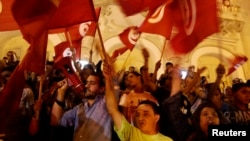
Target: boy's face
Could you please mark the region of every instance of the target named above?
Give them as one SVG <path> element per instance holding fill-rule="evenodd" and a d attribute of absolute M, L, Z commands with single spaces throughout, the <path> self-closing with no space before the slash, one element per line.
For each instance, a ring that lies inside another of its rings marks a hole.
<path fill-rule="evenodd" d="M 147 134 L 151 134 L 156 132 L 157 127 L 157 123 L 160 117 L 159 115 L 155 114 L 151 106 L 146 104 L 142 104 L 138 106 L 135 114 L 136 118 L 136 124 L 139 129 L 144 133 Z"/>
<path fill-rule="evenodd" d="M 245 87 L 241 87 L 234 95 L 234 99 L 239 102 L 243 104 L 247 104 L 246 105 L 250 102 L 250 87 L 244 86 Z"/>

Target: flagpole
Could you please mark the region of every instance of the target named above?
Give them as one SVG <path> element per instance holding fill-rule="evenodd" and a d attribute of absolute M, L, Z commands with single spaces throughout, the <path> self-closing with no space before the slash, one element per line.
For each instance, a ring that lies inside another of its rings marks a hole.
<path fill-rule="evenodd" d="M 89 53 L 90 53 L 89 63 L 92 63 L 93 50 L 94 42 L 94 37 L 93 39 L 90 51 Z"/>
<path fill-rule="evenodd" d="M 103 40 L 102 38 L 100 29 L 98 24 L 97 23 L 97 28 L 99 40 L 101 45 L 101 51 L 103 54 L 104 59 L 103 57 L 103 59 L 107 61 L 109 61 L 107 59 L 107 55 L 104 47 Z"/>
<path fill-rule="evenodd" d="M 40 77 L 39 90 L 38 96 L 38 100 L 42 100 L 43 88 L 44 79 L 44 75 L 41 75 Z M 38 120 L 39 119 L 40 111 L 41 110 L 37 110 L 36 112 L 35 110 L 35 119 Z"/>
<path fill-rule="evenodd" d="M 76 53 L 73 47 L 72 41 L 71 38 L 69 31 L 67 31 L 66 34 L 68 40 L 70 45 L 70 49 L 72 53 L 72 57 L 73 59 L 74 65 L 76 68 L 79 73 L 81 70 L 81 69 L 77 63 L 76 64 L 76 59 L 75 55 Z"/>
<path fill-rule="evenodd" d="M 161 53 L 160 60 L 162 59 L 164 51 L 165 51 L 166 43 L 166 39 L 164 42 L 164 45 Z"/>
<path fill-rule="evenodd" d="M 66 35 L 67 35 L 69 43 L 70 43 L 70 48 L 73 53 L 73 56 L 72 54 L 74 61 L 75 59 L 75 54 L 72 42 L 71 37 L 69 31 L 67 31 Z"/>

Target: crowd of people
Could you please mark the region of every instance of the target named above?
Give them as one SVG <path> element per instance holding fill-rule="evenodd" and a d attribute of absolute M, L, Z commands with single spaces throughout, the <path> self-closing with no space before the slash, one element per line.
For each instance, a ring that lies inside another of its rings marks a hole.
<path fill-rule="evenodd" d="M 57 140 L 64 141 L 204 141 L 208 140 L 208 129 L 209 125 L 250 125 L 250 81 L 245 82 L 241 81 L 233 82 L 232 86 L 227 86 L 225 90 L 219 87 L 226 72 L 225 67 L 219 63 L 215 72 L 217 76 L 215 82 L 208 82 L 205 76 L 200 75 L 207 67 L 199 68 L 195 71 L 194 66 L 190 66 L 187 75 L 183 80 L 178 65 L 170 62 L 165 62 L 165 72 L 162 74 L 157 74 L 158 70 L 161 66 L 161 59 L 155 65 L 154 72 L 149 72 L 148 60 L 150 59 L 149 53 L 147 49 L 143 48 L 142 53 L 144 60 L 144 64 L 138 71 L 132 66 L 127 70 L 119 72 L 115 72 L 110 60 L 100 60 L 96 66 L 91 63 L 76 71 L 80 80 L 85 86 L 82 92 L 77 91 L 71 86 L 69 81 L 65 74 L 60 70 L 53 67 L 53 62 L 46 62 L 46 77 L 41 88 L 40 76 L 32 72 L 25 71 L 26 79 L 19 108 L 16 115 L 9 120 L 8 126 L 4 133 L 3 141 L 53 141 Z M 13 60 L 14 52 L 10 51 L 1 66 L 1 90 L 4 88 L 11 74 L 19 62 Z M 39 91 L 42 91 L 42 97 L 38 96 Z"/>

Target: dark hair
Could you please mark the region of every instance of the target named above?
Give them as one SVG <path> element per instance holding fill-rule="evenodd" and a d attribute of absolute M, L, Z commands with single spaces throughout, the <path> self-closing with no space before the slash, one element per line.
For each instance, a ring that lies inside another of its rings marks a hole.
<path fill-rule="evenodd" d="M 100 73 L 94 72 L 89 75 L 90 76 L 91 75 L 99 78 L 99 86 L 105 86 L 105 82 L 104 77 L 102 73 Z"/>
<path fill-rule="evenodd" d="M 144 101 L 140 101 L 138 105 L 138 106 L 143 104 L 150 105 L 152 108 L 155 114 L 160 114 L 160 108 L 155 102 L 148 100 L 142 100 Z"/>
<path fill-rule="evenodd" d="M 128 75 L 131 73 L 138 77 L 140 77 L 141 84 L 142 82 L 143 84 L 143 79 L 140 73 L 136 71 L 131 71 L 133 72 L 129 72 Z"/>
<path fill-rule="evenodd" d="M 1 70 L 1 72 L 6 71 L 12 72 L 16 69 L 15 68 L 10 66 L 5 66 L 7 67 L 3 67 Z"/>
<path fill-rule="evenodd" d="M 46 65 L 54 65 L 54 61 L 46 61 Z"/>
<path fill-rule="evenodd" d="M 142 72 L 144 68 L 144 66 L 141 66 L 139 70 L 141 71 L 139 72 Z"/>
<path fill-rule="evenodd" d="M 94 71 L 94 67 L 90 64 L 85 64 L 83 68 L 86 68 L 90 69 Z"/>
<path fill-rule="evenodd" d="M 209 102 L 205 102 L 201 104 L 200 104 L 193 114 L 191 118 L 193 127 L 195 130 L 201 130 L 200 127 L 200 117 L 202 110 L 206 107 L 208 107 L 214 109 L 218 115 L 220 121 L 220 125 L 223 117 L 223 115 L 221 113 L 216 107 L 213 103 Z"/>
<path fill-rule="evenodd" d="M 130 66 L 129 69 L 131 68 L 134 69 L 136 68 L 134 66 Z"/>
<path fill-rule="evenodd" d="M 246 82 L 247 85 L 250 85 L 250 80 L 249 78 Z"/>
<path fill-rule="evenodd" d="M 173 63 L 169 62 L 168 62 L 164 65 L 168 66 L 167 65 L 173 66 Z"/>
<path fill-rule="evenodd" d="M 236 83 L 232 85 L 232 92 L 235 93 L 236 92 L 243 87 L 250 87 L 247 83 L 245 83 L 239 82 L 241 83 Z"/>
<path fill-rule="evenodd" d="M 136 76 L 141 76 L 141 74 L 140 73 L 136 71 L 131 71 L 133 72 L 130 72 L 127 74 L 131 73 L 135 75 Z"/>
<path fill-rule="evenodd" d="M 207 99 L 210 100 L 212 99 L 213 94 L 211 94 L 209 93 L 213 85 L 215 85 L 214 81 L 213 83 L 209 83 L 205 84 L 205 88 L 207 93 Z M 221 97 L 223 96 L 220 88 L 218 87 L 215 89 L 220 93 Z"/>
<path fill-rule="evenodd" d="M 120 88 L 121 90 L 125 90 L 127 86 L 126 85 L 126 81 L 125 83 L 126 79 L 126 78 L 129 72 L 127 71 L 125 71 L 121 81 L 120 84 Z"/>

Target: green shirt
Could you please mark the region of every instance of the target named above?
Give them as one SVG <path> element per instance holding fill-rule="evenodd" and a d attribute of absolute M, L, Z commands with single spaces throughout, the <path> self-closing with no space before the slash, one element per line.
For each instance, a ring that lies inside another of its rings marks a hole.
<path fill-rule="evenodd" d="M 121 141 L 174 141 L 169 137 L 162 135 L 164 134 L 158 133 L 154 135 L 148 135 L 143 133 L 137 128 L 133 126 L 123 117 L 122 124 L 122 126 L 120 130 L 119 131 L 115 125 L 114 128 L 114 129 L 116 132 Z"/>

